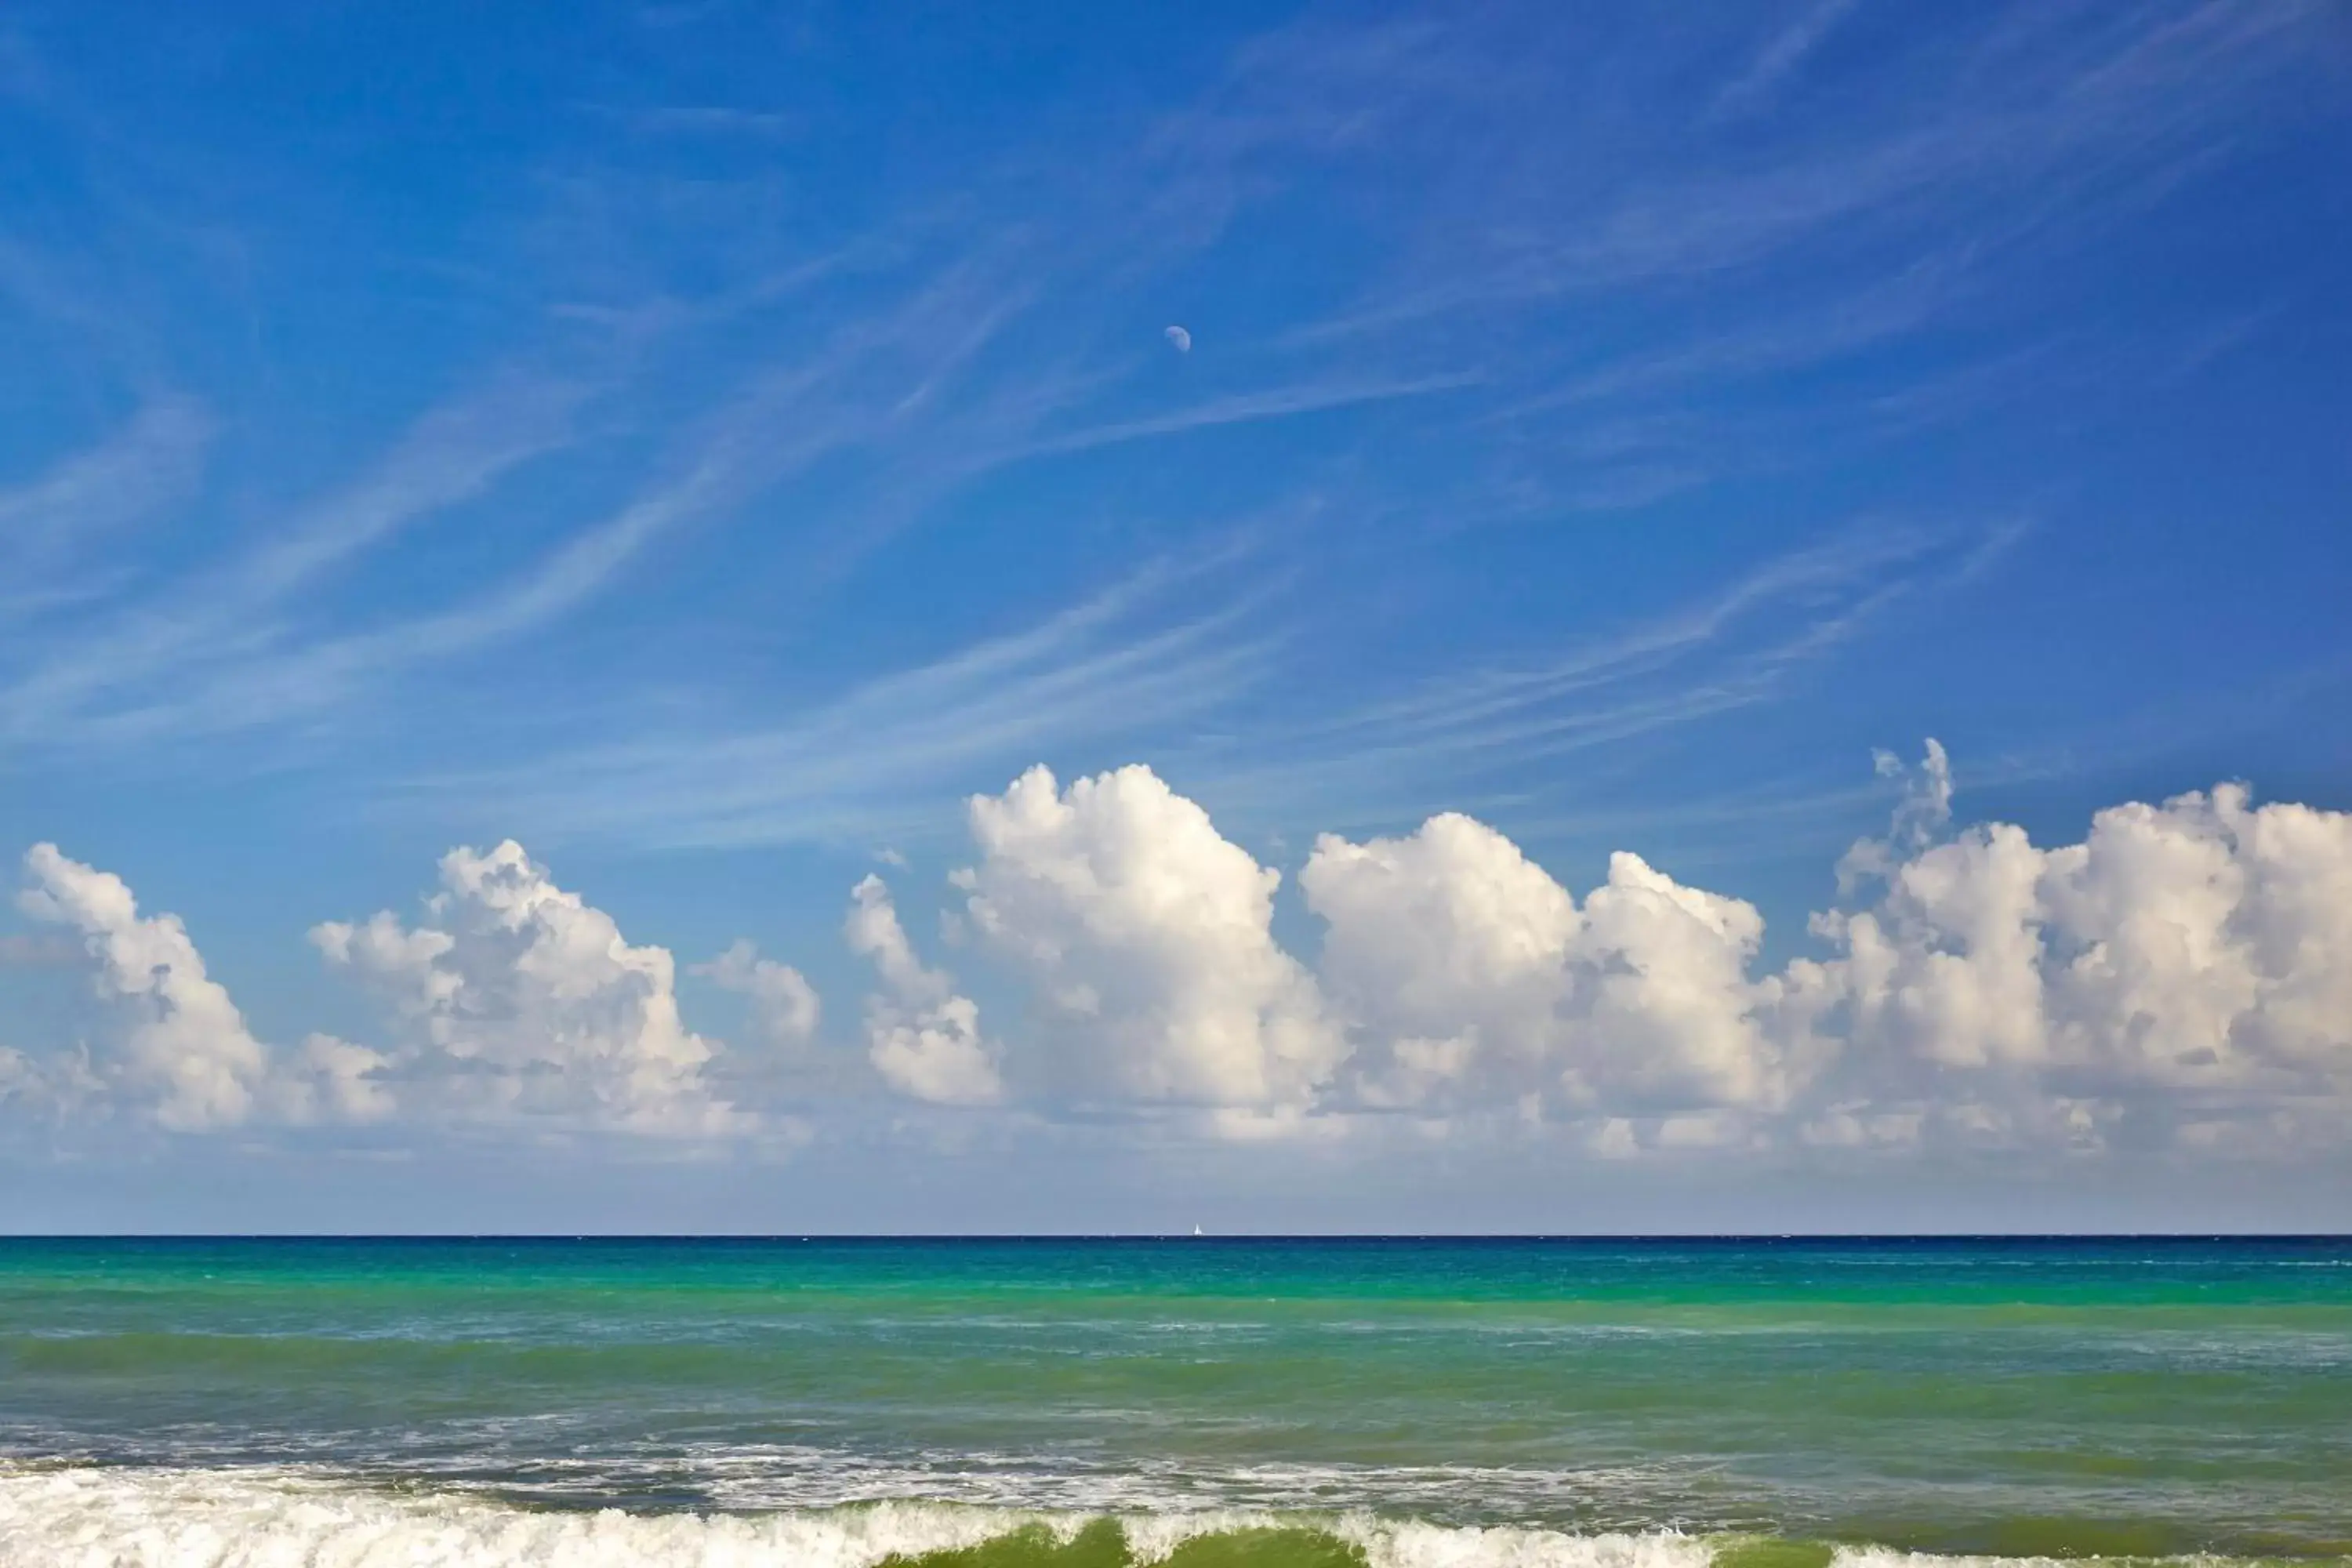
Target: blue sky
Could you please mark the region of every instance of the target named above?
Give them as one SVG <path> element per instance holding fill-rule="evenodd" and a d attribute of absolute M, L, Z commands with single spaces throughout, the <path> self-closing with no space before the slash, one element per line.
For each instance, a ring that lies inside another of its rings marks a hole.
<path fill-rule="evenodd" d="M 553 7 L 23 5 L 0 30 L 0 847 L 35 854 L 0 942 L 0 1225 L 118 1228 L 1544 1228 L 2352 1224 L 2352 787 L 2351 492 L 2352 23 L 2324 0 L 1942 7 L 1802 0 L 1740 7 L 898 9 L 685 3 Z"/>

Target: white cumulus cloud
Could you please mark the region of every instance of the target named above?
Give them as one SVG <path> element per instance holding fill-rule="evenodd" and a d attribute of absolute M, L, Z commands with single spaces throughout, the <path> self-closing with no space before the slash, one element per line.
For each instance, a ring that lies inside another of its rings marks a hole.
<path fill-rule="evenodd" d="M 393 1055 L 422 1109 L 467 1117 L 547 1116 L 581 1126 L 675 1134 L 723 1133 L 741 1130 L 748 1119 L 714 1091 L 705 1074 L 719 1047 L 684 1026 L 676 998 L 674 960 L 666 948 L 628 944 L 611 916 L 560 887 L 510 839 L 485 853 L 460 847 L 440 861 L 442 889 L 426 902 L 425 921 L 410 929 L 387 910 L 358 924 L 327 921 L 311 930 L 311 940 L 331 964 L 356 975 L 390 1004 L 401 1038 Z"/>
<path fill-rule="evenodd" d="M 913 1098 L 942 1104 L 982 1104 L 1001 1099 L 1004 1089 L 996 1061 L 981 1037 L 976 1002 L 957 993 L 950 974 L 925 967 L 914 953 L 887 889 L 878 877 L 868 875 L 855 887 L 844 932 L 852 949 L 873 963 L 885 989 L 868 996 L 866 1017 L 869 1059 L 888 1085 Z"/>
<path fill-rule="evenodd" d="M 1221 836 L 1200 805 L 1174 793 L 1148 767 L 1131 766 L 1059 787 L 1049 770 L 1032 768 L 999 796 L 975 796 L 969 813 L 981 859 L 956 878 L 967 896 L 964 913 L 984 950 L 1004 960 L 1033 984 L 1043 1007 L 1040 1075 L 1061 1094 L 1212 1107 L 1271 1109 L 1307 1104 L 1347 1050 L 1310 974 L 1276 942 L 1270 925 L 1279 875 Z"/>
<path fill-rule="evenodd" d="M 1678 883 L 1629 852 L 1612 856 L 1608 880 L 1579 907 L 1572 895 L 1496 830 L 1461 815 L 1433 816 L 1412 836 L 1355 844 L 1326 835 L 1300 875 L 1308 906 L 1328 925 L 1320 969 L 1326 987 L 1362 1043 L 1360 1093 L 1370 1104 L 1431 1110 L 1507 1102 L 1582 1115 L 1772 1106 L 1785 1095 L 1787 1059 L 1768 1024 L 1780 991 L 1747 974 L 1764 927 L 1752 905 Z"/>
<path fill-rule="evenodd" d="M 96 967 L 94 981 L 100 994 L 119 1009 L 125 1027 L 95 1071 L 131 1095 L 152 1100 L 156 1121 L 173 1130 L 197 1130 L 240 1123 L 255 1112 L 268 1072 L 268 1054 L 221 984 L 213 979 L 180 918 L 170 913 L 142 917 L 131 888 L 119 877 L 69 858 L 50 843 L 36 844 L 24 858 L 29 884 L 19 896 L 19 908 L 36 919 L 69 927 L 82 933 Z"/>
<path fill-rule="evenodd" d="M 173 913 L 142 916 L 133 890 L 121 878 L 70 858 L 50 843 L 34 845 L 24 858 L 29 884 L 19 895 L 19 908 L 35 919 L 72 928 L 84 938 L 96 988 L 110 1007 L 112 1027 L 90 1057 L 57 1062 L 47 1072 L 14 1053 L 5 1073 L 16 1094 L 75 1100 L 101 1096 L 178 1132 L 215 1130 L 256 1120 L 373 1119 L 390 1109 L 378 1076 L 385 1063 L 373 1052 L 316 1036 L 281 1060 L 255 1037 L 224 985 L 213 978 L 182 921 Z"/>
<path fill-rule="evenodd" d="M 1329 835 L 1319 839 L 1298 879 L 1308 907 L 1327 922 L 1320 975 L 1338 1009 L 1365 1039 L 1361 1083 L 1374 1104 L 1417 1106 L 1463 1100 L 1513 1099 L 1559 1075 L 1558 1041 L 1570 989 L 1570 954 L 1583 924 L 1573 898 L 1504 835 L 1463 815 L 1432 816 L 1414 835 L 1357 845 Z"/>
<path fill-rule="evenodd" d="M 2084 842 L 2040 849 L 2014 825 L 1980 826 L 1899 857 L 1864 851 L 1881 887 L 1874 903 L 1816 921 L 1842 952 L 1823 968 L 1850 1007 L 1853 1054 L 1878 1095 L 1963 1103 L 1989 1131 L 2056 1121 L 2075 1141 L 2095 1141 L 2120 1117 L 2153 1118 L 2171 1129 L 2336 1106 L 2352 1090 L 2352 816 L 2284 802 L 2255 806 L 2243 785 L 2226 784 L 2154 805 L 2132 802 L 2098 812 Z"/>
<path fill-rule="evenodd" d="M 760 956 L 754 943 L 740 939 L 709 963 L 694 966 L 692 973 L 707 977 L 722 988 L 743 995 L 751 1003 L 753 1021 L 769 1045 L 794 1048 L 813 1039 L 821 1017 L 821 1001 L 814 988 L 796 968 Z"/>

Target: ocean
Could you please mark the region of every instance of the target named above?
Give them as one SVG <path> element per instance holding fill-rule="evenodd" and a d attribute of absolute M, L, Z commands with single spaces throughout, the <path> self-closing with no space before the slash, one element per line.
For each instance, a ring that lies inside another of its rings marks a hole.
<path fill-rule="evenodd" d="M 0 1564 L 353 1567 L 502 1564 L 998 1568 L 1830 1568 L 1975 1559 L 2352 1560 L 2352 1239 L 19 1239 L 0 1241 Z"/>

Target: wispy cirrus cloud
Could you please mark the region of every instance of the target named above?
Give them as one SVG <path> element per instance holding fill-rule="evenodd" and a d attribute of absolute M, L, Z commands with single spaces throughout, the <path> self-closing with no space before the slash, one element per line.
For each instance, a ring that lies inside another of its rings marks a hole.
<path fill-rule="evenodd" d="M 1475 385 L 1479 378 L 1470 373 L 1398 380 L 1341 381 L 1277 387 L 1214 399 L 1165 414 L 1043 437 L 1016 454 L 1021 457 L 1045 456 L 1085 451 L 1188 432 L 1296 417 L 1325 411 L 1430 395 Z"/>
<path fill-rule="evenodd" d="M 1297 331 L 1297 342 L 1480 340 L 1504 351 L 1494 381 L 1583 403 L 1625 385 L 1622 365 L 1641 367 L 1630 384 L 1651 388 L 1652 372 L 1710 351 L 1648 341 L 1596 374 L 1589 361 L 1544 362 L 1559 340 L 1513 328 L 1532 310 L 1566 311 L 1620 338 L 1609 301 L 1655 310 L 1671 331 L 1687 289 L 1706 286 L 1706 338 L 1771 340 L 1771 363 L 1785 368 L 1851 351 L 1863 323 L 1851 301 L 1965 267 L 1994 274 L 2075 246 L 2168 169 L 2202 166 L 2212 148 L 2199 128 L 2239 121 L 2325 54 L 2323 6 L 2187 0 L 2091 16 L 2074 7 L 2018 7 L 1943 18 L 1879 43 L 1884 91 L 1843 90 L 1801 116 L 1737 131 L 1737 144 L 1593 125 L 1619 155 L 1553 167 L 1559 144 L 1546 138 L 1480 148 L 1479 160 L 1453 170 L 1444 203 L 1464 213 L 1443 247 L 1401 247 L 1397 267 L 1349 308 Z M 1717 113 L 1760 103 L 1839 27 L 1858 23 L 1851 0 L 1830 0 L 1798 12 L 1716 95 Z M 1651 38 L 1639 55 L 1596 22 L 1582 67 L 1683 82 L 1727 47 L 1709 29 L 1692 29 L 1679 54 Z M 1579 66 L 1538 53 L 1495 73 L 1484 92 L 1508 100 L 1515 90 L 1613 103 L 1603 89 L 1561 93 Z M 1964 295 L 1874 312 L 1869 337 L 1902 340 L 1969 317 Z M 1814 357 L 1788 319 L 1821 318 Z M 1475 221 L 1517 204 L 1511 222 Z"/>
<path fill-rule="evenodd" d="M 321 579 L 439 513 L 483 495 L 517 468 L 563 444 L 577 389 L 518 380 L 427 414 L 386 456 L 353 481 L 299 511 L 251 548 L 225 560 L 203 562 L 180 577 L 142 584 L 80 618 L 75 629 L 11 648 L 13 669 L 0 679 L 0 724 L 20 745 L 154 733 L 174 713 L 199 728 L 204 702 L 187 697 L 239 679 L 237 672 L 284 659 L 319 617 L 304 613 Z M 85 513 L 58 521 L 79 538 L 93 525 Z"/>
<path fill-rule="evenodd" d="M 892 833 L 904 810 L 1019 755 L 1162 725 L 1191 773 L 1275 794 L 1423 790 L 1697 726 L 1779 699 L 1958 567 L 1964 542 L 1898 529 L 1820 561 L 1801 549 L 1726 581 L 1661 573 L 1628 602 L 1685 604 L 1614 640 L 1590 621 L 1504 627 L 1433 600 L 1419 613 L 1456 621 L 1427 668 L 1371 677 L 1383 630 L 1275 587 L 1087 592 L 1255 515 L 1296 520 L 1266 552 L 1272 578 L 1380 552 L 1435 564 L 1475 523 L 1554 525 L 1687 510 L 1738 480 L 1832 466 L 1870 440 L 1900 441 L 2032 382 L 2076 346 L 2016 304 L 2019 279 L 2095 232 L 2294 72 L 2316 9 L 2165 0 L 2123 13 L 2021 6 L 1923 22 L 1891 45 L 1874 9 L 1836 1 L 1664 30 L 1595 13 L 1550 27 L 1504 9 L 1365 26 L 1307 23 L 1235 43 L 1143 112 L 1102 110 L 1087 138 L 917 163 L 883 199 L 833 207 L 795 185 L 772 103 L 593 101 L 579 136 L 513 174 L 519 216 L 480 256 L 432 258 L 453 297 L 520 323 L 503 353 L 530 374 L 440 368 L 457 394 L 384 435 L 354 437 L 303 505 L 217 496 L 190 548 L 133 581 L 59 569 L 73 623 L 0 643 L 0 733 L 16 752 L 161 748 L 230 768 L 291 735 L 324 757 L 364 730 L 363 793 L 472 779 L 562 829 L 698 842 Z M 269 470 L 269 427 L 202 384 L 205 440 L 193 439 L 194 394 L 0 495 L 0 514 L 38 501 L 79 541 L 154 529 L 159 486 L 218 456 Z M 954 544 L 976 582 L 910 608 L 891 589 L 926 527 Z M 1200 462 L 1203 444 L 1274 432 L 1238 463 Z M 1297 648 L 1320 660 L 1311 699 L 1286 689 Z M 976 581 L 1034 561 L 1037 581 L 1006 595 Z M 1179 318 L 1200 328 L 1193 353 L 1170 356 L 1159 333 Z M 865 615 L 903 616 L 907 637 L 857 636 Z M 1850 49 L 1883 49 L 1865 79 L 1838 72 Z"/>
<path fill-rule="evenodd" d="M 1411 816 L 1416 802 L 1443 788 L 1468 809 L 1503 803 L 1525 809 L 1527 771 L 1619 751 L 1635 741 L 1664 738 L 1796 696 L 1804 683 L 1888 627 L 1897 607 L 1964 589 L 1994 566 L 2028 531 L 2021 521 L 1957 528 L 1877 521 L 1764 561 L 1718 589 L 1654 616 L 1485 668 L 1449 670 L 1390 693 L 1373 693 L 1232 737 L 1215 748 L 1177 747 L 1165 752 L 1167 764 L 1247 825 L 1270 829 L 1310 808 L 1336 826 L 1374 826 Z M 1654 820 L 1697 807 L 1680 795 L 1610 822 Z M 1851 806 L 1851 792 L 1811 797 L 1814 807 Z"/>
<path fill-rule="evenodd" d="M 201 480 L 203 458 L 215 433 L 215 423 L 196 399 L 166 394 L 147 398 L 131 417 L 92 447 L 62 458 L 38 476 L 0 489 L 0 551 L 5 551 L 15 586 L 0 606 L 38 596 L 45 589 L 70 596 L 74 586 L 53 580 L 71 554 L 89 548 L 186 499 Z"/>
<path fill-rule="evenodd" d="M 939 805 L 1036 751 L 1098 747 L 1153 728 L 1213 714 L 1268 677 L 1280 637 L 1257 622 L 1247 593 L 1204 614 L 1189 602 L 1206 575 L 1156 565 L 1024 630 L 981 640 L 930 662 L 863 681 L 839 695 L 767 723 L 721 722 L 688 731 L 656 727 L 622 742 L 590 746 L 512 769 L 450 773 L 416 782 L 416 789 L 498 801 L 550 832 L 675 847 L 827 841 L 857 842 L 939 830 Z"/>
<path fill-rule="evenodd" d="M 761 724 L 719 714 L 692 728 L 659 725 L 624 742 L 583 747 L 520 767 L 446 773 L 415 781 L 419 799 L 484 798 L 553 834 L 673 847 L 907 839 L 937 830 L 948 804 L 1027 756 L 1106 755 L 1148 733 L 1166 763 L 1253 823 L 1274 823 L 1311 810 L 1349 826 L 1393 817 L 1436 788 L 1462 791 L 1469 803 L 1528 764 L 1687 727 L 1788 696 L 1796 679 L 1867 637 L 1900 602 L 1966 584 L 2016 542 L 2021 524 L 1961 530 L 1877 524 L 1765 562 L 1718 591 L 1606 636 L 1570 639 L 1519 664 L 1447 673 L 1388 693 L 1362 681 L 1307 696 L 1280 680 L 1284 662 L 1318 633 L 1286 605 L 1286 586 L 1263 583 L 1264 559 L 1244 552 L 1186 570 L 1155 565 L 1024 630 L 989 638 Z"/>
<path fill-rule="evenodd" d="M 1746 70 L 1721 89 L 1711 107 L 1712 117 L 1720 118 L 1745 111 L 1768 98 L 1782 82 L 1790 78 L 1856 6 L 1858 0 L 1815 0 L 1769 37 Z"/>

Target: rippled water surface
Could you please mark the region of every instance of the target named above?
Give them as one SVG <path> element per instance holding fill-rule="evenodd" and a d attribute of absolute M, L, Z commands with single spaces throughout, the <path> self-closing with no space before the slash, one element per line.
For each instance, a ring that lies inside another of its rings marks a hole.
<path fill-rule="evenodd" d="M 1916 1552 L 2010 1555 L 2330 1557 L 2352 1552 L 2352 1243 L 2342 1241 L 20 1241 L 0 1242 L 0 1562 L 236 1562 L 235 1542 L 284 1540 L 288 1562 L 866 1562 L 942 1554 L 1069 1564 L 1162 1560 L 1473 1564 L 1755 1559 L 1759 1568 Z M 375 1542 L 380 1557 L 323 1555 L 320 1542 Z"/>

